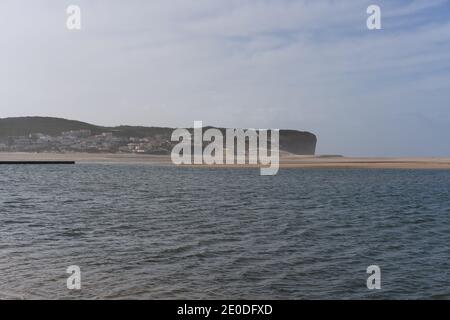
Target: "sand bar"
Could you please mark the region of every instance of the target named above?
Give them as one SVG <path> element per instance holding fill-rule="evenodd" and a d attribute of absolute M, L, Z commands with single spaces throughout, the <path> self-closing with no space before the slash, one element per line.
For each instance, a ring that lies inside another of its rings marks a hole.
<path fill-rule="evenodd" d="M 331 157 L 309 156 L 300 156 L 283 153 L 280 159 L 280 168 L 351 168 L 408 169 L 450 169 L 450 157 L 446 158 L 442 157 L 406 157 L 402 158 L 372 157 Z M 172 165 L 170 156 L 164 155 L 114 154 L 74 153 L 0 153 L 0 161 L 74 161 L 78 164 L 90 163 L 107 164 L 139 164 L 162 165 Z M 231 165 L 223 166 L 219 165 L 214 167 L 248 167 L 248 165 Z"/>

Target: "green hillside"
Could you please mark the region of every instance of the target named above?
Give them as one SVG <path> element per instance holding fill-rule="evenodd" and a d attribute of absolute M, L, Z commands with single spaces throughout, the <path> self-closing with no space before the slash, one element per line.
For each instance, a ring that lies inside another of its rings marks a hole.
<path fill-rule="evenodd" d="M 45 117 L 18 117 L 16 118 L 6 118 L 0 119 L 0 137 L 19 136 L 25 136 L 34 133 L 41 133 L 53 136 L 56 136 L 60 134 L 64 131 L 88 129 L 94 132 L 101 131 L 101 127 L 78 121 L 57 118 Z"/>
<path fill-rule="evenodd" d="M 103 132 L 112 132 L 116 135 L 130 137 L 140 137 L 151 136 L 157 134 L 172 132 L 172 129 L 168 128 L 133 126 L 126 126 L 108 127 L 98 126 L 79 121 L 50 117 L 16 117 L 14 118 L 6 118 L 0 119 L 0 138 L 3 138 L 13 136 L 27 136 L 32 133 L 41 133 L 53 136 L 59 136 L 63 131 L 90 129 L 93 134 L 99 134 Z"/>

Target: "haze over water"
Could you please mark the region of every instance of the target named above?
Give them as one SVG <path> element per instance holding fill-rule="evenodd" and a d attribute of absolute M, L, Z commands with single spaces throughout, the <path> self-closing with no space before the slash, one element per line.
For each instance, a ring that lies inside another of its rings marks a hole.
<path fill-rule="evenodd" d="M 1 166 L 0 183 L 0 298 L 166 298 L 238 298 L 286 299 L 351 298 L 450 298 L 450 193 L 450 171 L 430 170 L 371 170 L 281 169 L 276 177 L 261 177 L 257 169 L 180 168 L 163 166 L 82 164 L 73 166 Z M 366 286 L 366 268 L 373 264 L 381 266 L 382 290 L 369 291 Z M 82 288 L 78 292 L 66 289 L 66 268 L 71 265 L 81 266 Z"/>

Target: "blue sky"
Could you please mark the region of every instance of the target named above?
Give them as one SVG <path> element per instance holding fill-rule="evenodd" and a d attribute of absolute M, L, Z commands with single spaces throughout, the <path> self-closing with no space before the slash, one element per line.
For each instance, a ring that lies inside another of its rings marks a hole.
<path fill-rule="evenodd" d="M 97 1 L 6 0 L 0 3 L 0 117 L 35 115 L 64 117 L 105 125 L 126 124 L 168 126 L 192 126 L 194 120 L 202 120 L 204 124 L 231 127 L 282 128 L 308 130 L 318 135 L 318 152 L 365 156 L 450 156 L 450 10 L 450 0 L 372 0 L 320 1 L 247 0 Z M 68 31 L 65 26 L 66 7 L 71 4 L 79 5 L 82 13 L 82 31 Z M 382 14 L 382 30 L 369 31 L 366 27 L 366 8 L 371 4 L 380 5 Z"/>

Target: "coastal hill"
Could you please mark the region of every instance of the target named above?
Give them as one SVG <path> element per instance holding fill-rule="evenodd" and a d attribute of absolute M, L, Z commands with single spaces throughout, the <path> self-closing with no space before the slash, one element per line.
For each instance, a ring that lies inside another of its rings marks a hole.
<path fill-rule="evenodd" d="M 61 135 L 65 132 L 85 130 L 90 132 L 92 136 L 110 133 L 115 137 L 124 141 L 131 138 L 139 139 L 144 138 L 153 138 L 161 140 L 169 140 L 174 129 L 165 127 L 121 126 L 111 127 L 99 126 L 79 121 L 69 120 L 60 118 L 46 117 L 16 117 L 14 118 L 6 118 L 0 119 L 0 143 L 19 137 L 26 137 L 37 134 L 46 135 L 50 137 L 56 137 Z M 317 141 L 316 136 L 309 132 L 305 132 L 294 130 L 280 130 L 280 150 L 300 155 L 314 155 Z M 218 128 L 223 132 L 224 128 Z"/>
<path fill-rule="evenodd" d="M 60 135 L 63 132 L 81 130 L 90 130 L 94 134 L 100 134 L 104 132 L 113 132 L 115 135 L 125 137 L 142 137 L 174 131 L 170 128 L 156 127 L 126 126 L 108 127 L 94 125 L 79 121 L 50 117 L 15 117 L 13 118 L 0 118 L 0 138 L 16 136 L 27 136 L 34 133 L 40 133 L 52 136 Z"/>

